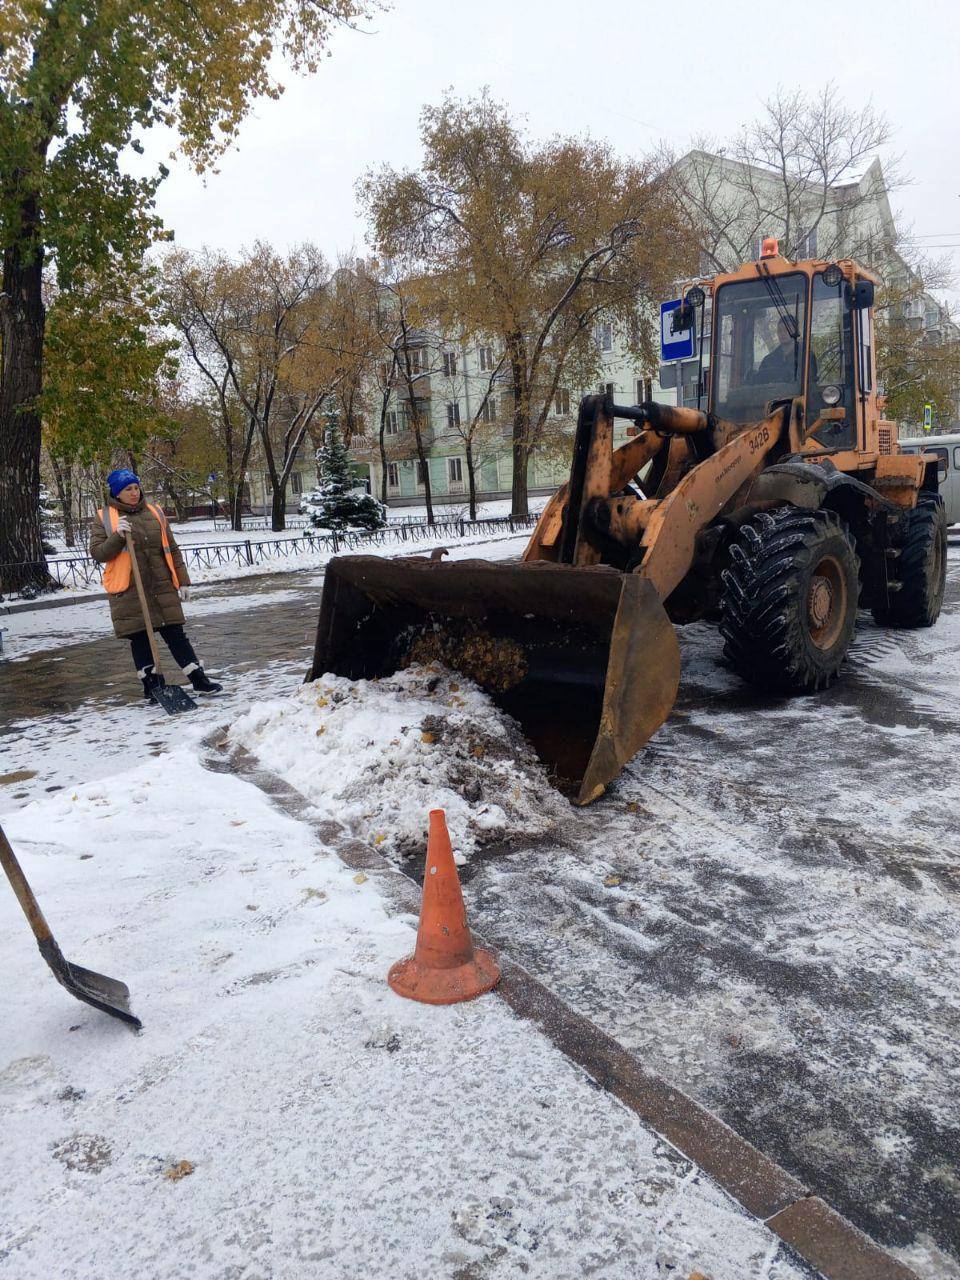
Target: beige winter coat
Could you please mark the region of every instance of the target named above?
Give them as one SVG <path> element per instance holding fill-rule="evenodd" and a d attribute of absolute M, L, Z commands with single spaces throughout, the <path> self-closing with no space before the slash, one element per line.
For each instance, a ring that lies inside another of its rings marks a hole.
<path fill-rule="evenodd" d="M 163 552 L 160 523 L 148 509 L 143 498 L 136 507 L 128 508 L 111 498 L 109 505 L 130 519 L 135 550 L 154 630 L 168 624 L 183 623 L 184 617 L 177 590 L 173 583 Z M 111 615 L 116 635 L 122 639 L 146 628 L 132 574 L 130 585 L 125 591 L 109 595 Z M 90 555 L 104 565 L 125 550 L 125 539 L 122 533 L 107 534 L 99 517 L 95 516 L 90 539 Z M 180 586 L 190 585 L 190 579 L 180 551 L 168 525 L 168 541 Z"/>

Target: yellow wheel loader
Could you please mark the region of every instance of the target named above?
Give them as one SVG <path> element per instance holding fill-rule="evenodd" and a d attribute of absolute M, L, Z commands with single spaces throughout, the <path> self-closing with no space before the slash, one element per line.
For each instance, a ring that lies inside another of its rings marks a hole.
<path fill-rule="evenodd" d="M 681 661 L 673 624 L 705 618 L 719 622 L 727 660 L 742 678 L 767 690 L 812 693 L 835 679 L 850 645 L 859 608 L 870 608 L 879 624 L 902 627 L 932 626 L 940 612 L 945 583 L 946 525 L 934 456 L 900 453 L 896 424 L 884 420 L 875 380 L 873 330 L 874 277 L 852 261 L 788 261 L 768 237 L 761 259 L 688 288 L 679 308 L 679 328 L 703 319 L 707 294 L 713 309 L 705 410 L 649 403 L 618 407 L 609 397 L 587 396 L 580 406 L 569 479 L 546 506 L 520 563 L 460 562 L 351 556 L 333 559 L 326 573 L 311 680 L 326 672 L 373 679 L 415 662 L 438 660 L 475 679 L 522 727 L 559 785 L 582 805 L 596 798 L 665 720 L 675 701 Z M 628 421 L 626 442 L 614 448 L 614 420 Z"/>

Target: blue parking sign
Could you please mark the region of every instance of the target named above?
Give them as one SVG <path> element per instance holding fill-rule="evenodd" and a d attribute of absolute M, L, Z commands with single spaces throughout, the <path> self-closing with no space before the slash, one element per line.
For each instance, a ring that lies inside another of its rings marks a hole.
<path fill-rule="evenodd" d="M 676 333 L 671 332 L 673 313 L 681 306 L 681 299 L 676 299 L 660 304 L 661 358 L 664 362 L 691 358 L 694 354 L 695 334 L 693 327 Z"/>

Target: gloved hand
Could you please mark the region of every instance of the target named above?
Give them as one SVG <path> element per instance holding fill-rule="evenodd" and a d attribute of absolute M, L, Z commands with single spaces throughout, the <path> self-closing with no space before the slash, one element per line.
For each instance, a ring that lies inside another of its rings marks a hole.
<path fill-rule="evenodd" d="M 117 528 L 117 532 L 124 534 L 132 532 L 132 525 L 128 516 L 124 515 L 120 515 L 118 519 Z"/>
<path fill-rule="evenodd" d="M 185 602 L 190 599 L 190 589 L 187 585 L 183 587 L 179 588 L 179 597 L 181 601 Z"/>

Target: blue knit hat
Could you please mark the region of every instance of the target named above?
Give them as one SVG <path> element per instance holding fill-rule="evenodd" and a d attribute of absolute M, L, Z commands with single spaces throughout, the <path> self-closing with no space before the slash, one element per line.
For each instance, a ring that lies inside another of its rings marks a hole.
<path fill-rule="evenodd" d="M 122 489 L 131 484 L 140 484 L 139 477 L 132 471 L 128 469 L 119 469 L 111 472 L 107 478 L 107 483 L 112 497 L 116 498 Z"/>

